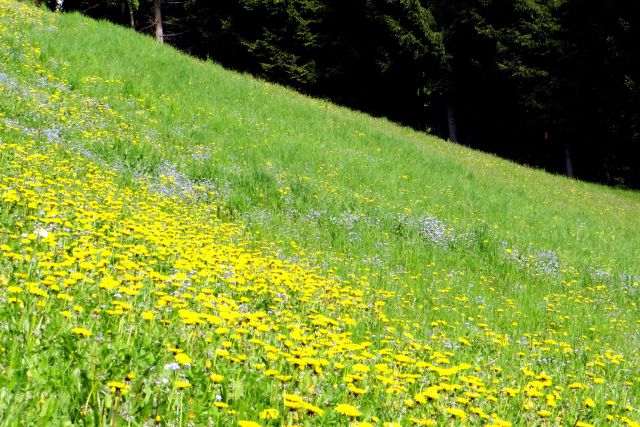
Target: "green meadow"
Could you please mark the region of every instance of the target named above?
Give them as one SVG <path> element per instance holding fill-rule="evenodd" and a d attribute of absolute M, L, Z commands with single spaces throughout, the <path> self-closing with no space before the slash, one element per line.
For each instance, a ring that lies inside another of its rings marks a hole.
<path fill-rule="evenodd" d="M 557 177 L 455 144 L 194 59 L 129 30 L 73 14 L 52 14 L 23 3 L 0 0 L 0 425 L 410 426 L 415 425 L 640 425 L 640 193 Z"/>

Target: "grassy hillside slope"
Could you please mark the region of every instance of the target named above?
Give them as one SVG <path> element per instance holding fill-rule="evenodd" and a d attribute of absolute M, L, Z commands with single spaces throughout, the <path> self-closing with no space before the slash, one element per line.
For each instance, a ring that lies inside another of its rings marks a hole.
<path fill-rule="evenodd" d="M 640 390 L 640 194 L 583 183 L 529 169 L 199 61 L 130 31 L 75 15 L 52 15 L 10 0 L 0 0 L 0 347 L 0 420 L 1 424 L 173 425 L 428 425 L 437 424 L 504 425 L 637 425 Z"/>

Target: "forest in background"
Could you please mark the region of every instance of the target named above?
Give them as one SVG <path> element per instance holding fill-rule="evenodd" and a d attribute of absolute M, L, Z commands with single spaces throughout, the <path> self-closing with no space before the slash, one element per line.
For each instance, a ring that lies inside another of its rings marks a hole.
<path fill-rule="evenodd" d="M 77 11 L 96 18 L 105 19 L 143 31 L 190 54 L 294 88 L 302 92 L 436 134 L 444 138 L 526 164 L 586 180 L 640 189 L 640 47 L 640 2 L 615 0 L 226 0 L 59 0 L 42 3 L 64 11 Z"/>

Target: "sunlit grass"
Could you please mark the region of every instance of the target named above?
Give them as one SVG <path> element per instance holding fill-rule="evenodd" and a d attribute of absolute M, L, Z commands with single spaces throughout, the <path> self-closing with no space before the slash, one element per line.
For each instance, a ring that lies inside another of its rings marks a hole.
<path fill-rule="evenodd" d="M 189 58 L 132 32 L 72 15 L 55 16 L 6 0 L 0 2 L 0 422 L 9 425 L 83 424 L 94 425 L 430 425 L 435 424 L 508 425 L 637 425 L 640 388 L 639 357 L 638 272 L 640 199 L 637 194 L 554 177 L 448 143 Z"/>

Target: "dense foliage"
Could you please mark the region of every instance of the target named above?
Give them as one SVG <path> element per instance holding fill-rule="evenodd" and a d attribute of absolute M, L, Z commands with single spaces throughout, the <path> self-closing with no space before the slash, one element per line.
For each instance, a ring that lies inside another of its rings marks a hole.
<path fill-rule="evenodd" d="M 349 1 L 329 0 L 189 0 L 166 2 L 162 5 L 168 42 L 195 55 L 293 87 L 304 92 L 391 119 L 479 149 L 494 152 L 519 161 L 590 180 L 640 187 L 640 172 L 636 164 L 640 151 L 640 53 L 633 41 L 639 39 L 640 3 L 623 0 L 590 1 L 584 0 L 366 0 Z M 123 0 L 66 0 L 63 7 L 135 26 L 142 31 L 152 31 L 152 3 Z"/>

